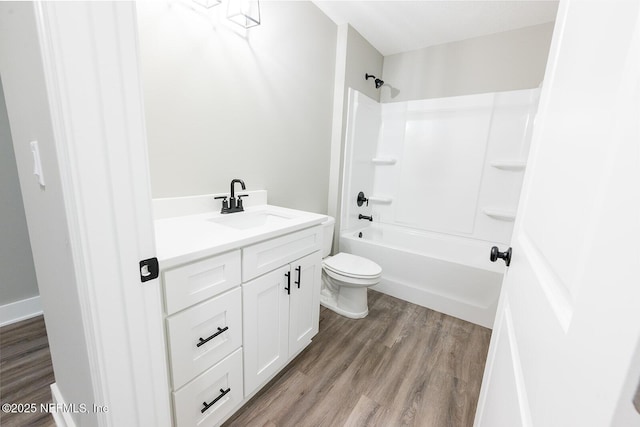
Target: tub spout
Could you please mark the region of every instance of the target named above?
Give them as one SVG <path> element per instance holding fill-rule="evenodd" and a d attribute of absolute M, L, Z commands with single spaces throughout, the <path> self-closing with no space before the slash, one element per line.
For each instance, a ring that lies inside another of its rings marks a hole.
<path fill-rule="evenodd" d="M 359 220 L 364 219 L 369 221 L 373 221 L 373 216 L 371 215 L 372 216 L 367 216 L 360 214 L 359 214 L 358 218 Z"/>

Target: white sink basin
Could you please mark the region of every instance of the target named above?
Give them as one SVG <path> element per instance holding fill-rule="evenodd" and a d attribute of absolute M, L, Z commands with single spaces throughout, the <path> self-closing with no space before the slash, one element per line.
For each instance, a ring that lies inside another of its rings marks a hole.
<path fill-rule="evenodd" d="M 255 212 L 245 212 L 233 213 L 207 220 L 216 224 L 240 230 L 245 230 L 260 227 L 268 227 L 281 225 L 292 219 L 290 217 L 266 211 L 259 211 Z"/>

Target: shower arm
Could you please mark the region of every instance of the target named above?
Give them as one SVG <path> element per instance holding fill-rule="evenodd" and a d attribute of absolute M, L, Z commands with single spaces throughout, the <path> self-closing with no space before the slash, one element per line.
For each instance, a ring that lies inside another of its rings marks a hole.
<path fill-rule="evenodd" d="M 374 81 L 376 89 L 379 89 L 384 83 L 384 81 L 380 79 L 375 77 L 375 75 L 370 75 L 372 74 L 365 73 L 365 80 L 372 78 L 374 79 Z"/>

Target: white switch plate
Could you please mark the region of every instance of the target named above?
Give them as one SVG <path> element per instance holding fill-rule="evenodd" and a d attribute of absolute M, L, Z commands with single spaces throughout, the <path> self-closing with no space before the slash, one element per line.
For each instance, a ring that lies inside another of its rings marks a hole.
<path fill-rule="evenodd" d="M 37 176 L 40 186 L 44 187 L 45 185 L 44 175 L 43 172 L 41 158 L 39 151 L 39 145 L 38 141 L 30 141 L 30 145 L 33 158 L 33 174 Z"/>

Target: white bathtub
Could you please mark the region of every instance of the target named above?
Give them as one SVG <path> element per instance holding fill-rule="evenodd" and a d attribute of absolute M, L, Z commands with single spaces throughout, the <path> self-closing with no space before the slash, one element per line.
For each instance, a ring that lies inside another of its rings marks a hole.
<path fill-rule="evenodd" d="M 340 237 L 340 251 L 367 257 L 382 266 L 383 273 L 381 283 L 371 289 L 490 328 L 492 327 L 504 270 L 504 263 L 492 263 L 488 260 L 492 243 L 436 233 L 419 232 L 394 225 L 373 224 L 361 230 L 342 233 Z"/>

